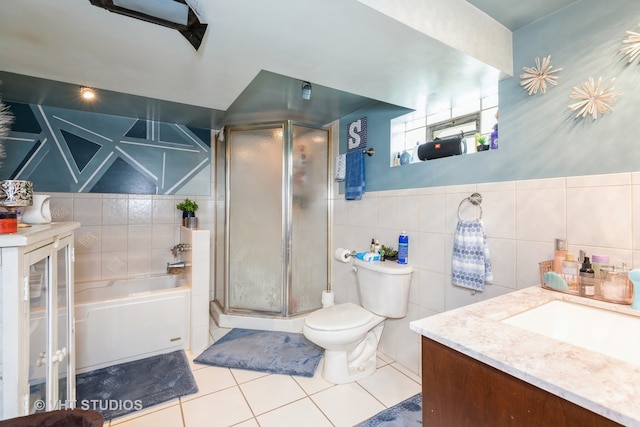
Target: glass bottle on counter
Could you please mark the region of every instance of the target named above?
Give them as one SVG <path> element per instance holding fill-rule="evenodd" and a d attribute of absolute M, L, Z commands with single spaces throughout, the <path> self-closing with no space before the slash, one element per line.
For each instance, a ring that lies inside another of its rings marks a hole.
<path fill-rule="evenodd" d="M 602 284 L 603 294 L 603 299 L 609 302 L 621 304 L 631 304 L 633 301 L 633 285 L 628 276 L 629 271 L 624 263 L 623 263 L 621 267 L 611 266 L 609 268 L 604 267 L 607 271 L 605 280 Z"/>
<path fill-rule="evenodd" d="M 592 268 L 589 257 L 583 256 L 583 260 L 582 267 L 579 272 L 580 295 L 587 297 L 595 297 L 595 274 Z"/>
<path fill-rule="evenodd" d="M 580 267 L 578 262 L 574 260 L 575 258 L 574 254 L 566 253 L 565 255 L 565 259 L 562 264 L 562 274 L 569 288 L 569 292 L 574 293 L 579 293 L 579 271 Z"/>
<path fill-rule="evenodd" d="M 591 258 L 592 267 L 594 271 L 595 281 L 595 293 L 597 298 L 603 298 L 603 289 L 602 285 L 605 281 L 607 277 L 608 270 L 609 264 L 609 256 L 605 255 L 599 255 L 593 254 Z"/>
<path fill-rule="evenodd" d="M 555 239 L 553 269 L 554 272 L 560 274 L 562 273 L 563 262 L 564 262 L 567 251 L 567 244 L 566 240 L 562 239 Z"/>

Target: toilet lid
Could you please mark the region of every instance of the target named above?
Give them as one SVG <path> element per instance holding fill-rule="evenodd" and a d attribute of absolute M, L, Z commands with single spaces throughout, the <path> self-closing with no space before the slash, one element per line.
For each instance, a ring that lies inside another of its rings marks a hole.
<path fill-rule="evenodd" d="M 373 314 L 365 309 L 353 303 L 345 303 L 321 309 L 314 312 L 307 316 L 305 322 L 308 327 L 318 330 L 342 330 L 354 328 L 364 325 L 372 319 Z"/>

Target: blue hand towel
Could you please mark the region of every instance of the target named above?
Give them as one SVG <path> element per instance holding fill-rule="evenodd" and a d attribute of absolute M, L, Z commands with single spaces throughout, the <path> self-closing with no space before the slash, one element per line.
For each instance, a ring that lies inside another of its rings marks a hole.
<path fill-rule="evenodd" d="M 484 285 L 493 282 L 492 270 L 491 266 L 489 250 L 487 240 L 482 221 L 478 218 L 473 220 L 459 220 L 454 237 L 454 241 L 452 261 L 452 284 L 478 291 L 484 291 Z"/>
<path fill-rule="evenodd" d="M 346 171 L 345 194 L 345 198 L 348 200 L 360 200 L 365 190 L 364 156 L 361 150 L 354 150 L 346 154 Z"/>

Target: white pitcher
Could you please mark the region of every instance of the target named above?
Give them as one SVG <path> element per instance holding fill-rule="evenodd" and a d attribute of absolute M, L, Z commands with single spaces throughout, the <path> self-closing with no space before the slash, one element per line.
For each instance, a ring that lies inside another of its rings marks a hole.
<path fill-rule="evenodd" d="M 26 207 L 22 217 L 22 222 L 29 224 L 46 224 L 51 222 L 50 200 L 51 196 L 49 195 L 33 195 L 33 205 Z"/>

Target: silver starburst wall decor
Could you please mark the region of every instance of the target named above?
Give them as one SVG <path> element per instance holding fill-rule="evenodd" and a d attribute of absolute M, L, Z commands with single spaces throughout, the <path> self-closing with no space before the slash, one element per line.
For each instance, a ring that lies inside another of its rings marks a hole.
<path fill-rule="evenodd" d="M 640 33 L 635 31 L 628 30 L 626 33 L 629 36 L 621 42 L 626 45 L 618 51 L 624 55 L 629 57 L 628 62 L 631 63 L 635 61 L 640 55 Z M 640 26 L 640 22 L 638 25 Z"/>
<path fill-rule="evenodd" d="M 598 118 L 598 114 L 603 114 L 614 111 L 611 105 L 615 103 L 618 96 L 622 95 L 622 92 L 615 92 L 613 86 L 615 78 L 610 81 L 606 85 L 602 86 L 602 78 L 601 76 L 595 84 L 593 77 L 589 77 L 587 81 L 582 83 L 580 88 L 574 86 L 569 97 L 580 101 L 568 106 L 568 108 L 574 111 L 578 111 L 575 117 L 585 117 L 590 114 L 594 120 Z"/>
<path fill-rule="evenodd" d="M 528 91 L 529 96 L 538 92 L 539 89 L 542 94 L 546 93 L 547 85 L 557 85 L 558 76 L 554 75 L 556 73 L 562 70 L 562 68 L 552 69 L 553 67 L 550 63 L 550 55 L 542 59 L 542 64 L 539 57 L 535 58 L 535 67 L 523 67 L 524 73 L 520 75 L 521 80 L 520 85 L 524 87 L 524 89 Z"/>

